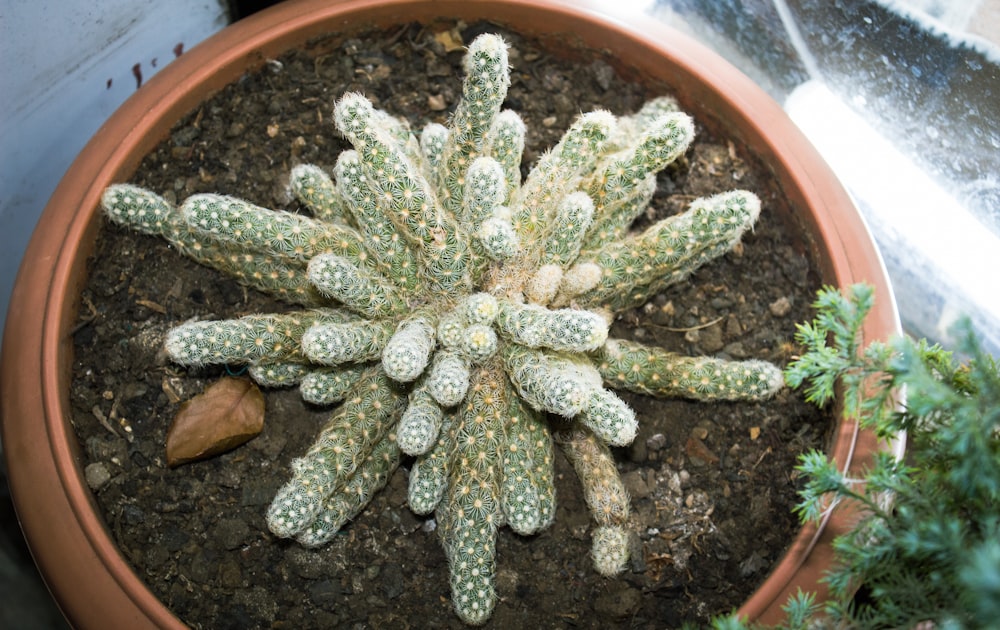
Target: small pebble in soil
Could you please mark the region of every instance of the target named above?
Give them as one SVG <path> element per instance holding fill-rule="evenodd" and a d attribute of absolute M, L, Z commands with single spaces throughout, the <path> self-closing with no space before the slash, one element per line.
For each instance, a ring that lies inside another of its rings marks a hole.
<path fill-rule="evenodd" d="M 641 591 L 625 583 L 619 581 L 610 586 L 607 591 L 598 596 L 594 604 L 594 608 L 600 615 L 616 619 L 623 619 L 628 617 L 639 607 L 642 595 Z"/>
<path fill-rule="evenodd" d="M 645 480 L 639 471 L 630 471 L 622 476 L 622 481 L 630 497 L 634 499 L 641 499 L 649 496 L 650 490 Z"/>
<path fill-rule="evenodd" d="M 786 297 L 783 296 L 769 305 L 769 309 L 772 315 L 776 317 L 785 317 L 791 310 L 792 306 L 790 300 Z"/>
<path fill-rule="evenodd" d="M 106 485 L 111 480 L 111 474 L 108 469 L 107 465 L 103 462 L 96 462 L 86 466 L 85 471 L 85 477 L 88 485 L 94 492 L 98 491 Z"/>

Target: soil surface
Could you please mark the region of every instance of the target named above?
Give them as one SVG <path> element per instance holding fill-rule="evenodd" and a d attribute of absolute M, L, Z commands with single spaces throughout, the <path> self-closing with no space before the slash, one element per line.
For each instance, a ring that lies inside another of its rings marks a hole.
<path fill-rule="evenodd" d="M 186 370 L 168 362 L 160 348 L 167 329 L 190 318 L 217 318 L 292 308 L 177 255 L 164 242 L 107 225 L 102 229 L 74 338 L 73 421 L 83 447 L 85 472 L 110 530 L 139 575 L 178 617 L 195 628 L 462 628 L 450 605 L 448 567 L 431 518 L 415 516 L 406 506 L 408 459 L 364 512 L 326 547 L 311 551 L 269 533 L 263 517 L 276 489 L 287 480 L 290 460 L 304 453 L 331 410 L 305 405 L 294 390 L 269 390 L 264 432 L 245 445 L 215 458 L 169 470 L 165 463 L 165 434 L 179 405 L 226 372 L 223 368 Z M 796 500 L 795 457 L 804 450 L 826 446 L 831 420 L 787 389 L 766 404 L 663 401 L 624 393 L 639 415 L 640 431 L 632 447 L 615 450 L 619 467 L 632 497 L 633 557 L 625 574 L 612 580 L 596 574 L 589 558 L 591 522 L 574 471 L 557 450 L 558 515 L 552 528 L 527 539 L 503 528 L 498 540 L 498 604 L 489 628 L 677 627 L 684 621 L 701 622 L 739 606 L 767 575 L 799 527 L 790 509 Z M 364 92 L 377 106 L 410 118 L 418 129 L 429 118 L 443 123 L 459 98 L 462 50 L 445 45 L 457 37 L 467 44 L 480 31 L 501 32 L 512 45 L 513 80 L 507 103 L 525 118 L 529 133 L 524 165 L 531 165 L 580 112 L 602 107 L 617 113 L 629 113 L 665 89 L 625 81 L 598 55 L 567 61 L 498 26 L 481 25 L 407 29 L 356 39 L 329 37 L 268 63 L 224 89 L 180 122 L 131 179 L 176 201 L 199 191 L 237 195 L 265 207 L 297 209 L 286 188 L 288 171 L 299 162 L 313 162 L 331 170 L 345 144 L 332 124 L 332 101 L 348 89 Z M 789 361 L 795 322 L 807 319 L 819 277 L 794 225 L 793 213 L 752 155 L 699 124 L 699 136 L 686 157 L 663 173 L 648 221 L 677 212 L 695 197 L 738 187 L 757 191 L 765 206 L 758 224 L 742 245 L 616 322 L 611 332 L 685 353 Z"/>

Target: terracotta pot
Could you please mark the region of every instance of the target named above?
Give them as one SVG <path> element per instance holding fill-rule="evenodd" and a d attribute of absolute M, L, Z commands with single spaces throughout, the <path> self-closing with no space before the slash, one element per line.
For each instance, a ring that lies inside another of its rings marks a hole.
<path fill-rule="evenodd" d="M 64 614 L 74 626 L 107 628 L 182 627 L 182 623 L 145 587 L 118 550 L 84 480 L 77 441 L 70 420 L 70 374 L 73 328 L 86 269 L 101 221 L 97 211 L 100 194 L 109 183 L 128 180 L 144 155 L 166 136 L 172 125 L 209 95 L 261 62 L 322 33 L 412 21 L 426 22 L 442 16 L 470 20 L 489 18 L 529 35 L 611 50 L 627 75 L 649 77 L 672 86 L 682 105 L 696 118 L 711 122 L 721 134 L 749 147 L 772 172 L 790 205 L 798 210 L 825 283 L 842 287 L 862 280 L 875 286 L 879 300 L 864 329 L 865 340 L 886 338 L 900 329 L 885 271 L 867 229 L 841 184 L 779 106 L 743 75 L 694 40 L 649 20 L 608 21 L 591 8 L 552 1 L 520 0 L 303 0 L 286 2 L 229 27 L 168 65 L 117 111 L 86 146 L 56 190 L 29 245 L 13 292 L 4 340 L 2 371 L 3 438 L 14 502 L 35 560 Z M 832 559 L 831 539 L 851 526 L 851 515 L 836 511 L 819 527 L 804 527 L 766 581 L 739 611 L 768 623 L 782 618 L 781 606 L 796 589 L 825 591 L 817 582 Z M 845 421 L 838 426 L 829 452 L 841 465 L 856 470 L 868 463 L 878 446 L 874 436 Z"/>

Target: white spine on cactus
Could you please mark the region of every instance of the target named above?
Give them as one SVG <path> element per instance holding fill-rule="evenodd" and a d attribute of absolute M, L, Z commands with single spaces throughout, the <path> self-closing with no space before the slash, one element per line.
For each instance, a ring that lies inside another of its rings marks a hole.
<path fill-rule="evenodd" d="M 302 350 L 312 361 L 324 365 L 338 365 L 350 362 L 363 362 L 378 358 L 391 335 L 391 323 L 382 321 L 371 322 L 364 321 L 344 324 L 321 324 L 313 326 L 306 330 L 302 338 Z"/>
<path fill-rule="evenodd" d="M 186 199 L 180 208 L 180 212 L 189 226 L 228 243 L 258 248 L 282 257 L 305 262 L 323 251 L 329 243 L 335 239 L 332 233 L 334 226 L 305 216 L 283 211 L 275 211 L 260 207 L 238 198 L 215 194 L 196 194 Z M 355 255 L 364 249 L 360 235 L 341 226 L 341 232 L 352 232 L 350 251 Z"/>
<path fill-rule="evenodd" d="M 464 212 L 464 218 L 470 225 L 478 225 L 493 213 L 494 209 L 503 203 L 506 192 L 506 184 L 503 168 L 500 163 L 490 157 L 480 157 L 475 159 L 469 167 L 465 177 Z"/>
<path fill-rule="evenodd" d="M 409 395 L 409 404 L 400 419 L 396 435 L 397 443 L 402 451 L 407 454 L 417 456 L 426 453 L 437 441 L 443 418 L 443 412 L 440 406 L 428 392 L 425 387 L 418 387 Z"/>
<path fill-rule="evenodd" d="M 564 274 L 562 268 L 557 264 L 545 264 L 538 268 L 529 280 L 524 290 L 525 296 L 531 303 L 542 306 L 549 304 L 556 295 Z"/>
<path fill-rule="evenodd" d="M 380 276 L 360 267 L 343 257 L 333 254 L 319 254 L 310 260 L 307 270 L 309 280 L 323 295 L 336 299 L 355 312 L 375 319 L 387 316 L 402 308 L 403 302 L 391 287 Z"/>
<path fill-rule="evenodd" d="M 513 223 L 519 235 L 535 239 L 544 233 L 554 211 L 554 202 L 570 191 L 570 186 L 576 183 L 580 175 L 596 163 L 600 150 L 608 136 L 615 130 L 616 118 L 607 111 L 597 110 L 579 116 L 557 145 L 542 157 L 523 184 L 515 201 Z"/>
<path fill-rule="evenodd" d="M 483 154 L 486 135 L 506 96 L 510 81 L 507 46 L 501 37 L 490 34 L 477 37 L 470 45 L 464 60 L 465 75 L 462 97 L 452 115 L 450 126 L 451 132 L 444 147 L 435 178 L 442 190 L 441 201 L 445 209 L 454 212 L 461 208 L 464 182 L 469 167 L 475 156 Z"/>
<path fill-rule="evenodd" d="M 435 329 L 431 322 L 422 316 L 402 321 L 382 352 L 382 360 L 383 368 L 388 376 L 394 380 L 401 382 L 410 382 L 414 380 L 423 372 L 427 365 L 435 343 Z"/>
<path fill-rule="evenodd" d="M 411 469 L 408 487 L 408 502 L 414 513 L 422 515 L 429 514 L 437 508 L 446 491 L 448 483 L 448 468 L 451 454 L 454 444 L 451 434 L 452 416 L 446 415 L 438 432 L 438 439 L 429 452 L 419 456 Z"/>
<path fill-rule="evenodd" d="M 474 324 L 491 325 L 495 319 L 499 311 L 499 305 L 497 299 L 493 296 L 487 293 L 480 292 L 471 295 L 462 302 L 459 308 L 462 316 L 469 325 Z"/>
<path fill-rule="evenodd" d="M 398 464 L 400 449 L 391 439 L 385 439 L 374 447 L 372 451 L 360 464 L 357 469 L 340 491 L 327 497 L 313 521 L 296 535 L 296 540 L 307 547 L 316 547 L 329 542 L 342 526 L 357 515 L 368 503 L 376 492 L 383 488 Z"/>
<path fill-rule="evenodd" d="M 563 274 L 557 297 L 553 303 L 557 306 L 561 306 L 569 302 L 575 297 L 593 289 L 601 282 L 602 270 L 600 266 L 592 262 L 581 262 L 574 265 Z"/>
<path fill-rule="evenodd" d="M 626 446 L 634 440 L 638 428 L 638 424 L 634 411 L 623 401 L 619 397 L 609 390 L 601 388 L 591 393 L 590 398 L 585 407 L 577 417 L 580 421 L 594 432 L 601 439 L 612 446 Z"/>
<path fill-rule="evenodd" d="M 129 184 L 115 184 L 107 188 L 102 195 L 101 202 L 106 214 L 117 223 L 130 227 L 144 233 L 154 235 L 164 234 L 173 221 L 176 209 L 163 198 L 148 190 Z"/>
<path fill-rule="evenodd" d="M 430 168 L 435 172 L 441 161 L 444 149 L 449 137 L 449 131 L 445 126 L 438 123 L 428 123 L 422 130 L 420 137 L 420 144 L 421 150 Z M 436 181 L 434 185 L 440 185 Z"/>
<path fill-rule="evenodd" d="M 350 223 L 341 198 L 331 177 L 320 167 L 310 164 L 301 164 L 294 167 L 290 173 L 289 186 L 293 194 L 311 210 L 316 218 L 327 221 Z"/>
<path fill-rule="evenodd" d="M 514 341 L 524 346 L 534 348 L 544 347 L 559 350 L 578 352 L 587 352 L 601 347 L 607 339 L 609 323 L 602 315 L 594 312 L 575 309 L 552 310 L 533 304 L 516 304 L 504 301 L 501 306 L 497 321 L 497 326 L 500 332 Z"/>
<path fill-rule="evenodd" d="M 457 353 L 445 350 L 437 352 L 432 363 L 426 386 L 429 393 L 442 407 L 452 407 L 460 403 L 464 398 L 470 382 L 470 371 L 468 363 Z"/>
<path fill-rule="evenodd" d="M 461 314 L 455 311 L 451 311 L 442 317 L 439 322 L 436 331 L 438 342 L 445 348 L 452 350 L 461 350 L 463 343 L 466 326 L 464 319 Z"/>
<path fill-rule="evenodd" d="M 617 151 L 636 143 L 643 133 L 657 120 L 668 114 L 680 111 L 679 105 L 673 97 L 661 96 L 646 101 L 637 113 L 619 117 L 616 132 L 609 142 L 609 146 L 605 148 L 610 151 Z"/>
<path fill-rule="evenodd" d="M 268 362 L 249 366 L 248 371 L 249 376 L 258 384 L 265 387 L 280 387 L 298 384 L 311 368 L 301 363 L 274 363 Z"/>
<path fill-rule="evenodd" d="M 314 369 L 303 376 L 299 385 L 300 393 L 304 401 L 318 405 L 329 405 L 339 402 L 344 399 L 361 377 L 364 370 L 361 366 L 338 366 L 333 368 L 323 369 Z"/>
<path fill-rule="evenodd" d="M 519 253 L 521 248 L 520 239 L 517 234 L 510 219 L 495 215 L 483 221 L 476 236 L 488 256 L 495 261 L 500 262 L 512 259 Z"/>
<path fill-rule="evenodd" d="M 573 417 L 585 408 L 593 391 L 601 387 L 601 377 L 592 365 L 564 356 L 522 347 L 515 347 L 508 350 L 506 359 L 509 377 L 522 398 L 535 409 L 543 410 L 566 417 Z"/>
<path fill-rule="evenodd" d="M 508 203 L 514 191 L 520 187 L 520 167 L 525 141 L 526 127 L 520 116 L 512 110 L 504 110 L 499 113 L 494 120 L 487 134 L 486 141 L 487 146 L 486 153 L 494 158 L 502 166 L 505 177 L 506 188 L 502 203 Z"/>
<path fill-rule="evenodd" d="M 608 577 L 613 577 L 622 573 L 626 567 L 629 558 L 628 543 L 628 533 L 625 528 L 619 525 L 600 525 L 593 530 L 592 537 L 592 559 L 595 570 L 602 575 Z"/>
<path fill-rule="evenodd" d="M 595 206 L 590 197 L 582 191 L 577 191 L 567 195 L 558 205 L 543 246 L 543 263 L 554 264 L 564 267 L 576 259 L 580 252 L 584 237 L 593 220 Z"/>
<path fill-rule="evenodd" d="M 465 329 L 462 346 L 462 351 L 469 359 L 474 364 L 481 364 L 496 353 L 499 343 L 496 334 L 491 327 L 483 324 L 473 324 Z"/>

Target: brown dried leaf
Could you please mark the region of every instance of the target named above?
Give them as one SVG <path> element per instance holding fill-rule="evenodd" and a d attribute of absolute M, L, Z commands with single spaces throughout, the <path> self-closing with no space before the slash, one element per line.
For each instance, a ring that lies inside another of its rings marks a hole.
<path fill-rule="evenodd" d="M 264 399 L 259 389 L 248 379 L 227 378 L 221 379 L 181 406 L 168 432 L 166 443 L 167 464 L 172 467 L 220 454 L 244 443 L 262 432 L 264 417 Z"/>

